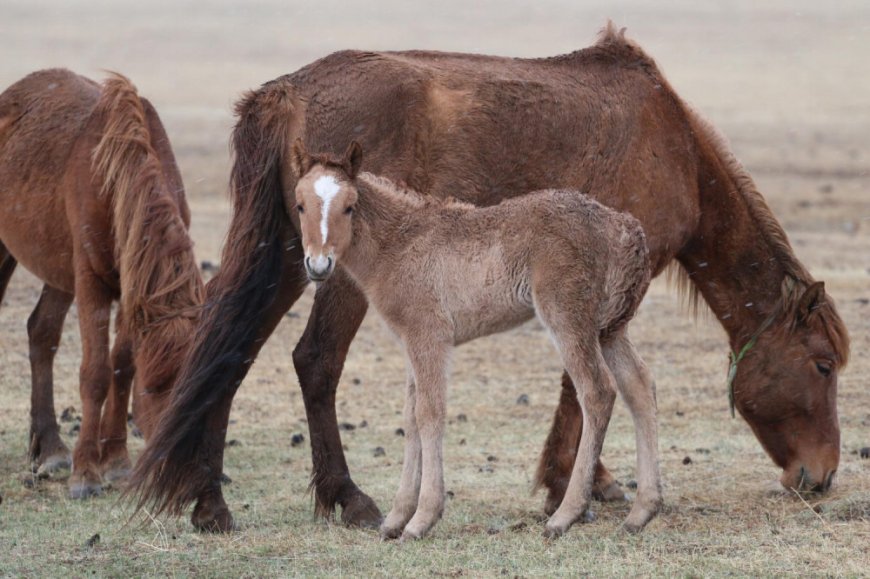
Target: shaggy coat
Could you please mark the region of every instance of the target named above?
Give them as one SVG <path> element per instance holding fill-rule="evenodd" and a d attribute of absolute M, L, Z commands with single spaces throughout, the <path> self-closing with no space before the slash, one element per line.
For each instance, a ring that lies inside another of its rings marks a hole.
<path fill-rule="evenodd" d="M 216 525 L 231 522 L 219 485 L 226 426 L 233 396 L 265 339 L 307 285 L 292 198 L 297 181 L 288 164 L 292 142 L 301 136 L 309 150 L 334 151 L 357 139 L 366 150 L 365 169 L 436 197 L 455 195 L 476 205 L 489 205 L 536 190 L 552 188 L 586 191 L 604 205 L 633 214 L 644 226 L 654 276 L 674 264 L 695 301 L 701 295 L 725 329 L 734 357 L 752 343 L 736 367 L 732 383 L 735 406 L 781 471 L 785 487 L 828 489 L 839 460 L 839 430 L 836 401 L 838 371 L 848 362 L 848 334 L 830 298 L 794 255 L 785 234 L 752 181 L 714 129 L 680 99 L 650 57 L 611 24 L 592 47 L 552 58 L 524 59 L 432 52 L 338 52 L 264 85 L 239 101 L 233 141 L 235 157 L 231 187 L 235 212 L 213 291 L 216 305 L 208 310 L 182 370 L 172 405 L 136 471 L 135 488 L 143 502 L 177 513 L 199 497 L 197 514 L 214 512 Z M 318 289 L 308 326 L 293 355 L 310 425 L 316 510 L 326 515 L 341 504 L 343 521 L 355 524 L 377 524 L 381 512 L 350 478 L 337 426 L 335 394 L 347 350 L 366 312 L 366 299 L 341 270 Z M 548 488 L 547 511 L 560 505 L 580 438 L 582 417 L 570 376 L 565 375 L 560 405 L 540 463 L 538 483 Z M 599 463 L 597 488 L 604 496 L 623 496 L 611 475 Z"/>
<path fill-rule="evenodd" d="M 367 173 L 357 174 L 363 152 L 354 142 L 340 164 L 326 155 L 308 156 L 300 139 L 295 145 L 290 159 L 298 179 L 295 197 L 307 272 L 312 281 L 325 282 L 339 264 L 348 272 L 405 347 L 409 375 L 405 408 L 405 464 L 394 506 L 381 527 L 383 537 L 420 538 L 442 515 L 444 500 L 442 454 L 449 362 L 453 347 L 476 338 L 512 328 L 536 315 L 550 334 L 576 387 L 585 427 L 565 498 L 546 526 L 549 536 L 561 535 L 584 514 L 590 498 L 594 473 L 617 388 L 623 391 L 637 425 L 639 496 L 625 526 L 638 532 L 654 515 L 660 503 L 654 388 L 648 373 L 624 332 L 649 286 L 649 257 L 641 224 L 628 214 L 615 212 L 573 190 L 542 190 L 483 209 L 453 201 L 431 200 Z"/>
<path fill-rule="evenodd" d="M 73 455 L 69 489 L 73 499 L 101 493 L 102 482 L 126 478 L 130 467 L 126 444 L 130 384 L 136 371 L 134 417 L 146 436 L 150 434 L 189 341 L 204 295 L 188 232 L 190 217 L 180 176 L 166 133 L 154 109 L 126 78 L 114 73 L 101 85 L 63 69 L 34 72 L 0 94 L 0 298 L 17 264 L 21 264 L 45 283 L 41 298 L 28 322 L 33 386 L 30 455 L 39 471 L 50 471 L 69 464 L 69 451 L 59 437 L 52 392 L 52 366 L 65 316 L 74 298 L 77 302 L 83 351 L 80 379 L 82 425 Z M 115 343 L 109 354 L 110 307 L 114 300 L 119 300 Z"/>

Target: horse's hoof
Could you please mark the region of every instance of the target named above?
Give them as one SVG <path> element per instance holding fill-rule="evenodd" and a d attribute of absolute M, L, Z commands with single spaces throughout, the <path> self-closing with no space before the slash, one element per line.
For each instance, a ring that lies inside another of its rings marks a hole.
<path fill-rule="evenodd" d="M 385 541 L 398 539 L 402 535 L 403 527 L 388 527 L 381 525 L 379 532 L 381 539 Z"/>
<path fill-rule="evenodd" d="M 561 537 L 567 531 L 568 527 L 553 525 L 554 526 L 547 525 L 544 530 L 543 535 L 544 539 L 549 540 L 555 539 Z"/>
<path fill-rule="evenodd" d="M 399 543 L 402 543 L 414 541 L 421 539 L 423 535 L 421 534 L 417 534 L 406 529 L 402 532 Z"/>
<path fill-rule="evenodd" d="M 612 502 L 627 501 L 628 498 L 620 485 L 615 481 L 605 488 L 601 488 L 597 486 L 593 488 L 592 495 L 593 499 L 604 502 Z"/>
<path fill-rule="evenodd" d="M 375 529 L 379 527 L 383 520 L 383 516 L 374 501 L 364 493 L 360 492 L 342 506 L 341 520 L 347 527 L 355 527 Z"/>
<path fill-rule="evenodd" d="M 236 530 L 236 526 L 229 510 L 224 504 L 216 509 L 209 508 L 198 502 L 191 516 L 191 523 L 198 531 L 212 533 L 230 533 Z"/>
<path fill-rule="evenodd" d="M 102 495 L 103 489 L 101 483 L 97 481 L 90 480 L 86 477 L 73 475 L 69 482 L 69 495 L 71 499 L 79 500 Z"/>
<path fill-rule="evenodd" d="M 103 480 L 111 484 L 116 484 L 129 478 L 132 467 L 129 457 L 123 456 L 107 462 L 102 465 L 103 476 Z"/>
<path fill-rule="evenodd" d="M 71 456 L 69 451 L 56 453 L 43 459 L 39 459 L 36 464 L 36 474 L 38 478 L 47 478 L 58 471 L 67 470 L 71 467 Z"/>

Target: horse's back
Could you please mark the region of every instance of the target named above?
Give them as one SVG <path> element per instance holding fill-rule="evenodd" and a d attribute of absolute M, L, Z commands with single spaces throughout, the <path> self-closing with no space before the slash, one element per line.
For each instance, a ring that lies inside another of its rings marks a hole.
<path fill-rule="evenodd" d="M 440 197 L 452 196 L 483 206 L 542 188 L 570 188 L 589 192 L 605 204 L 636 215 L 648 230 L 655 269 L 660 271 L 689 238 L 697 221 L 698 179 L 696 143 L 684 107 L 648 57 L 628 43 L 614 42 L 547 59 L 522 59 L 421 51 L 401 52 L 340 51 L 287 76 L 306 99 L 306 142 L 316 150 L 342 150 L 352 140 L 359 140 L 366 152 L 365 169 L 409 184 L 414 189 Z"/>

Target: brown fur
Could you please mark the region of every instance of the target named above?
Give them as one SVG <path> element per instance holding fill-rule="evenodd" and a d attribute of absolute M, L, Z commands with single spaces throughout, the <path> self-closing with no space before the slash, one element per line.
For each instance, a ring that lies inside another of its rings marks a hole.
<path fill-rule="evenodd" d="M 0 95 L 0 118 L 5 119 L 0 158 L 0 193 L 5 212 L 14 207 L 14 219 L 4 216 L 0 239 L 10 256 L 41 277 L 47 286 L 28 324 L 34 387 L 31 454 L 40 468 L 55 468 L 64 462 L 67 451 L 58 437 L 53 405 L 51 365 L 66 312 L 74 295 L 78 303 L 83 346 L 81 385 L 83 419 L 70 480 L 70 493 L 75 499 L 101 492 L 101 481 L 125 477 L 130 465 L 126 447 L 127 408 L 134 371 L 138 374 L 134 399 L 135 420 L 147 435 L 162 406 L 162 395 L 173 381 L 180 357 L 184 354 L 202 298 L 202 286 L 187 232 L 189 213 L 175 162 L 156 113 L 126 78 L 113 73 L 102 86 L 60 69 L 35 72 Z M 109 354 L 108 322 L 112 300 L 120 299 L 115 346 Z"/>
<path fill-rule="evenodd" d="M 561 535 L 586 512 L 594 473 L 617 387 L 623 390 L 638 427 L 639 496 L 625 526 L 637 532 L 654 516 L 660 503 L 654 393 L 651 377 L 639 373 L 642 363 L 625 336 L 625 327 L 636 311 L 650 280 L 648 251 L 640 224 L 630 215 L 617 213 L 575 191 L 542 190 L 483 209 L 451 200 L 429 200 L 368 173 L 357 175 L 362 153 L 354 142 L 340 164 L 325 156 L 309 156 L 298 139 L 290 155 L 298 180 L 295 196 L 307 273 L 312 280 L 325 281 L 340 263 L 355 280 L 405 347 L 409 377 L 405 416 L 406 446 L 402 480 L 392 509 L 380 531 L 385 538 L 419 538 L 428 532 L 441 515 L 445 504 L 441 452 L 446 410 L 447 368 L 453 347 L 475 338 L 508 329 L 537 315 L 550 332 L 576 385 L 586 425 L 563 502 L 547 524 L 548 534 Z"/>
<path fill-rule="evenodd" d="M 610 24 L 593 47 L 548 59 L 522 59 L 419 51 L 399 52 L 342 51 L 325 57 L 248 95 L 244 101 L 274 121 L 265 126 L 241 117 L 236 130 L 236 172 L 257 168 L 253 176 L 264 188 L 252 189 L 247 182 L 233 182 L 235 212 L 230 236 L 257 229 L 257 242 L 272 247 L 283 239 L 293 246 L 294 215 L 276 217 L 282 198 L 294 189 L 289 144 L 300 135 L 310 150 L 335 151 L 357 139 L 366 150 L 365 168 L 438 198 L 453 195 L 477 205 L 492 205 L 535 189 L 562 188 L 586 192 L 605 205 L 634 214 L 646 231 L 654 276 L 676 260 L 728 333 L 732 350 L 738 351 L 781 304 L 783 282 L 794 279 L 792 301 L 800 302 L 811 286 L 772 214 L 718 136 L 677 95 L 649 56 Z M 779 317 L 739 365 L 735 386 L 737 406 L 775 462 L 783 468 L 787 486 L 825 486 L 837 464 L 836 375 L 848 356 L 848 335 L 830 299 L 822 294 L 813 315 L 802 309 Z M 335 416 L 335 391 L 349 345 L 366 312 L 366 300 L 341 271 L 318 289 L 309 323 L 293 357 L 306 405 L 311 436 L 318 512 L 330 513 L 337 503 L 344 507 L 343 519 L 351 523 L 377 523 L 377 509 L 349 478 Z M 258 279 L 260 290 L 242 294 L 235 278 L 227 277 L 214 287 L 215 308 L 197 336 L 198 352 L 188 357 L 179 389 L 208 391 L 215 382 L 243 379 L 247 365 L 230 374 L 212 360 L 251 359 L 305 282 L 298 253 L 296 266 L 272 267 L 249 247 L 227 247 L 222 263 Z M 216 479 L 226 423 L 218 418 L 204 431 L 200 422 L 165 434 L 175 442 L 163 448 L 168 461 L 182 466 L 183 448 L 209 446 L 216 453 L 203 479 L 180 476 L 140 481 L 140 489 L 159 505 L 182 506 L 197 488 L 219 493 Z M 549 488 L 548 504 L 559 504 L 573 461 L 575 437 L 551 436 L 543 453 L 538 482 Z M 583 421 L 568 379 L 553 432 L 579 432 Z M 249 317 L 236 329 L 231 304 L 245 296 L 271 301 L 262 315 Z M 220 404 L 227 416 L 235 388 L 223 388 Z M 275 105 L 278 92 L 292 94 L 298 106 Z M 224 340 L 229 325 L 248 342 Z M 816 368 L 830 357 L 831 373 L 825 378 Z M 273 288 L 284 288 L 285 300 L 271 299 Z M 601 482 L 613 479 L 600 467 Z M 183 425 L 180 411 L 171 424 Z"/>

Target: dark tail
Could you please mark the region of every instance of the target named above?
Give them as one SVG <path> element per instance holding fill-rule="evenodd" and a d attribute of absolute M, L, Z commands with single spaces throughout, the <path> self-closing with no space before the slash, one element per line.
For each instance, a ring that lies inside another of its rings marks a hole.
<path fill-rule="evenodd" d="M 220 273 L 208 284 L 206 306 L 189 354 L 181 369 L 168 406 L 132 475 L 127 494 L 136 497 L 137 510 L 147 506 L 154 515 L 164 512 L 177 516 L 220 475 L 204 463 L 213 438 L 222 438 L 225 433 L 207 431 L 210 414 L 231 400 L 252 360 L 249 353 L 258 335 L 264 313 L 275 298 L 282 267 L 282 232 L 289 222 L 283 200 L 281 167 L 295 138 L 302 135 L 304 104 L 287 79 L 278 79 L 245 96 L 236 106 L 237 121 L 232 138 L 235 161 L 231 173 L 230 186 L 234 215 L 223 252 Z"/>

